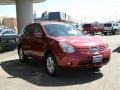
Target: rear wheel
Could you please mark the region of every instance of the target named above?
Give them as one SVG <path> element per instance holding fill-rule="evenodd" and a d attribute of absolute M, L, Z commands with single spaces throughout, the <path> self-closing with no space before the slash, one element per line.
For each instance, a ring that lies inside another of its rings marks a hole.
<path fill-rule="evenodd" d="M 57 64 L 55 56 L 52 54 L 48 54 L 46 57 L 45 61 L 47 62 L 45 62 L 46 68 L 46 69 L 49 75 L 52 76 L 52 77 L 57 75 L 60 69 L 59 68 Z"/>
<path fill-rule="evenodd" d="M 23 63 L 27 61 L 28 59 L 27 55 L 25 55 L 23 49 L 21 48 L 18 49 L 19 59 L 21 63 Z"/>

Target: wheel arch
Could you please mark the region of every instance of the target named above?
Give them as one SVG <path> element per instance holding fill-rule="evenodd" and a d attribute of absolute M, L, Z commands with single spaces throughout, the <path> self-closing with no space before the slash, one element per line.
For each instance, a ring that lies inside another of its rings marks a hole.
<path fill-rule="evenodd" d="M 50 49 L 46 49 L 44 53 L 44 62 L 45 60 L 47 55 L 49 54 L 53 54 L 54 55 L 53 51 Z"/>

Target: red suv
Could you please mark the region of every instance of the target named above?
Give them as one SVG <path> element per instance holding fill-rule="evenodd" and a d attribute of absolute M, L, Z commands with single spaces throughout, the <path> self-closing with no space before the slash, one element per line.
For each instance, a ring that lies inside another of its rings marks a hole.
<path fill-rule="evenodd" d="M 102 40 L 98 37 L 86 36 L 81 32 L 83 31 L 78 30 L 71 25 L 65 23 L 59 22 L 47 21 L 43 21 L 39 23 L 34 23 L 27 25 L 21 33 L 18 38 L 18 52 L 21 63 L 26 61 L 28 57 L 32 57 L 37 59 L 39 60 L 43 60 L 45 64 L 47 70 L 50 75 L 53 76 L 57 73 L 60 68 L 68 68 L 66 69 L 73 68 L 97 68 L 97 69 L 108 63 L 110 59 L 111 53 L 110 49 L 109 49 L 107 44 Z"/>

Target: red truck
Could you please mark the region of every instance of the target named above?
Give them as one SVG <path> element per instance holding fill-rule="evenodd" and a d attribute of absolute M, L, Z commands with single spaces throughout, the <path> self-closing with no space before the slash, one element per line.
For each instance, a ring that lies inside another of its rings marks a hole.
<path fill-rule="evenodd" d="M 87 34 L 91 34 L 94 35 L 99 32 L 102 32 L 103 28 L 102 30 L 102 25 L 100 24 L 89 23 L 87 24 L 83 24 L 83 32 Z"/>

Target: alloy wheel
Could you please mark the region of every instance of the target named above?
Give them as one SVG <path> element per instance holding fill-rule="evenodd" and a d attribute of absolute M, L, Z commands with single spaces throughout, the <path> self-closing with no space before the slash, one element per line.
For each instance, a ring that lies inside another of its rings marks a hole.
<path fill-rule="evenodd" d="M 54 57 L 49 56 L 47 59 L 47 69 L 50 74 L 53 74 L 55 71 L 55 62 L 53 58 Z"/>

